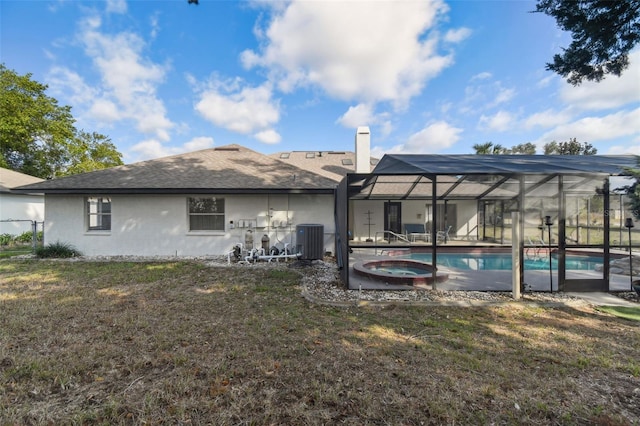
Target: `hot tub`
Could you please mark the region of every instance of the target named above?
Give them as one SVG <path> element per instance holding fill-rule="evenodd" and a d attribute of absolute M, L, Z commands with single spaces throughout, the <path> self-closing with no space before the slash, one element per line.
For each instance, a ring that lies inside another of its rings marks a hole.
<path fill-rule="evenodd" d="M 418 285 L 431 284 L 437 279 L 438 282 L 448 279 L 447 275 L 436 275 L 434 267 L 430 264 L 424 262 L 408 259 L 372 259 L 356 262 L 353 266 L 354 272 L 358 275 L 389 284 L 400 285 Z"/>

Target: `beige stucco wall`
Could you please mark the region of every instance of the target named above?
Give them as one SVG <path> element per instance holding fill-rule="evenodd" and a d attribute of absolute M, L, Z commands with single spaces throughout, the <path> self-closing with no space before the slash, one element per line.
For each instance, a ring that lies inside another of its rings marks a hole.
<path fill-rule="evenodd" d="M 111 196 L 112 204 L 111 231 L 87 231 L 83 196 L 46 195 L 45 244 L 60 241 L 72 244 L 85 255 L 92 256 L 103 255 L 182 256 L 221 255 L 227 253 L 238 243 L 244 242 L 246 231 L 250 228 L 254 234 L 255 245 L 259 245 L 263 235 L 268 235 L 272 246 L 278 241 L 295 244 L 295 227 L 300 224 L 313 223 L 324 224 L 325 250 L 333 252 L 335 235 L 333 195 L 293 195 L 215 195 L 225 198 L 225 231 L 215 232 L 188 232 L 187 195 L 167 195 L 149 196 L 117 195 Z M 190 194 L 197 197 L 203 194 Z"/>

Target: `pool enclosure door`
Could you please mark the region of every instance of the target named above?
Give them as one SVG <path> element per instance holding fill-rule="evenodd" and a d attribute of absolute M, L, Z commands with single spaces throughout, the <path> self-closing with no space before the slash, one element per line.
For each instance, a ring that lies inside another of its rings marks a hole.
<path fill-rule="evenodd" d="M 564 194 L 562 209 L 564 214 L 558 230 L 559 235 L 558 258 L 558 268 L 561 287 L 564 287 L 564 291 L 608 291 L 607 268 L 605 268 L 605 241 L 609 233 L 609 226 L 605 206 L 608 202 L 608 197 L 602 194 L 568 193 Z M 566 253 L 578 254 L 585 249 L 589 251 L 589 257 L 602 264 L 603 268 L 587 271 L 578 269 L 579 265 L 566 264 Z"/>
<path fill-rule="evenodd" d="M 402 232 L 401 212 L 402 202 L 384 202 L 384 231 L 390 231 L 396 234 L 401 234 Z"/>

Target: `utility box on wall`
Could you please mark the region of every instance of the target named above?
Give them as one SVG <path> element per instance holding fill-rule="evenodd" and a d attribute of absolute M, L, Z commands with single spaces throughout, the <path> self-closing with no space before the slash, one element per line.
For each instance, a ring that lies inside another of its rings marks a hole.
<path fill-rule="evenodd" d="M 301 256 L 300 258 L 304 260 L 314 260 L 323 258 L 324 250 L 324 225 L 320 224 L 301 224 L 296 226 L 296 245 L 297 251 Z"/>

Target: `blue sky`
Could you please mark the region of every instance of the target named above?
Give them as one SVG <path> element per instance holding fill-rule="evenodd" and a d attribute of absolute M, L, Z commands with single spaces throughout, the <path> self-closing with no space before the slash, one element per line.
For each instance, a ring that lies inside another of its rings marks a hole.
<path fill-rule="evenodd" d="M 125 163 L 234 143 L 265 153 L 298 150 L 354 150 L 355 127 L 366 125 L 371 129 L 372 155 L 380 157 L 385 153 L 473 154 L 473 144 L 491 142 L 507 147 L 531 141 L 541 149 L 546 142 L 574 139 L 594 145 L 600 154 L 640 154 L 640 48 L 631 53 L 631 67 L 621 76 L 573 87 L 544 67 L 571 39 L 557 28 L 553 19 L 533 12 L 535 1 L 437 1 L 386 0 L 244 1 L 200 0 L 200 6 L 188 5 L 186 0 L 32 1 L 0 0 L 0 61 L 20 74 L 32 73 L 34 79 L 49 86 L 48 94 L 71 107 L 79 128 L 108 135 L 124 156 Z"/>

